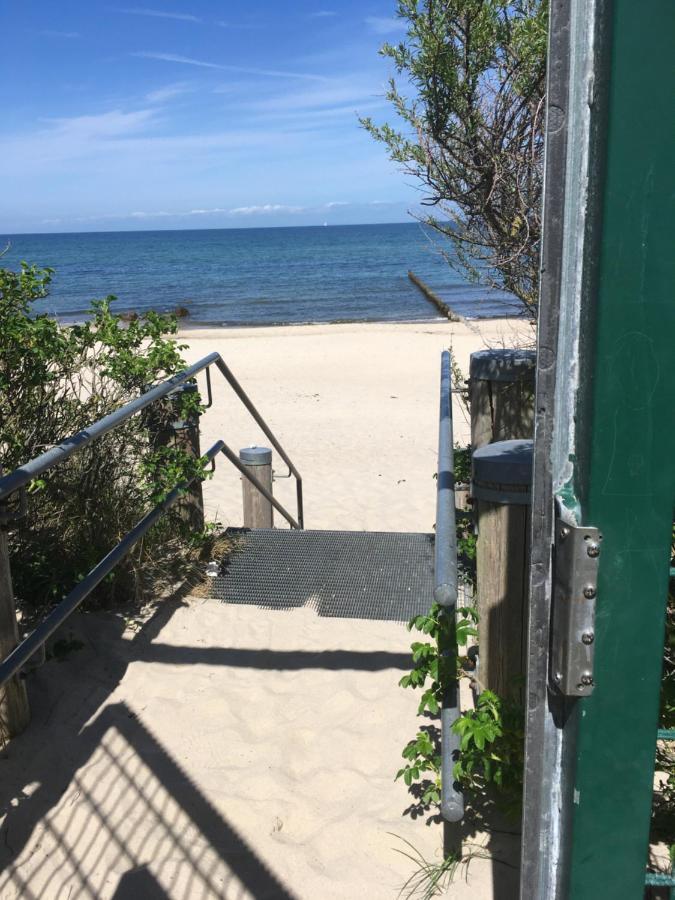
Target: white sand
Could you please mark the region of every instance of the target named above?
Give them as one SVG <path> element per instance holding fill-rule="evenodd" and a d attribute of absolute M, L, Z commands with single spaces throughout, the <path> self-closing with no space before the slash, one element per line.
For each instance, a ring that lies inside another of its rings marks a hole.
<path fill-rule="evenodd" d="M 395 850 L 406 848 L 392 833 L 413 843 L 429 861 L 441 859 L 441 827 L 402 815 L 410 800 L 403 785 L 392 781 L 403 746 L 416 729 L 416 696 L 397 687 L 410 637 L 402 626 L 388 622 L 320 618 L 309 608 L 275 613 L 252 607 L 229 607 L 210 600 L 163 600 L 152 619 L 129 628 L 115 615 L 79 615 L 71 625 L 85 645 L 62 663 L 51 661 L 30 679 L 34 721 L 27 733 L 10 744 L 1 763 L 3 834 L 0 843 L 0 898 L 300 898 L 304 900 L 393 900 L 414 866 Z M 477 328 L 445 324 L 324 326 L 189 332 L 190 360 L 219 349 L 291 455 L 306 480 L 306 525 L 316 528 L 430 531 L 433 523 L 439 363 L 440 350 L 452 344 L 465 372 L 470 350 L 516 342 L 514 323 L 491 321 Z M 203 447 L 223 436 L 235 450 L 260 438 L 216 375 L 214 405 L 203 421 Z M 449 890 L 450 897 L 492 898 L 493 870 L 503 899 L 514 895 L 512 869 L 477 858 Z M 224 524 L 241 524 L 239 478 L 224 459 L 207 490 L 208 503 Z M 281 480 L 274 489 L 292 508 L 293 488 Z M 457 411 L 458 440 L 466 439 L 466 425 Z M 516 864 L 514 844 L 500 848 Z M 521 339 L 531 333 L 521 324 Z"/>
<path fill-rule="evenodd" d="M 305 496 L 305 527 L 356 530 L 430 531 L 434 518 L 440 352 L 451 347 L 462 372 L 468 375 L 469 353 L 488 347 L 521 345 L 533 339 L 531 325 L 504 318 L 477 323 L 357 324 L 221 330 L 192 330 L 182 335 L 190 343 L 186 354 L 191 363 L 214 349 L 220 352 L 303 476 Z M 203 420 L 202 449 L 222 437 L 237 453 L 240 448 L 266 440 L 218 373 L 214 374 L 215 403 Z M 241 488 L 238 474 L 223 458 L 217 476 L 205 487 L 209 511 L 224 524 L 241 524 Z M 464 408 L 456 401 L 454 418 L 456 441 L 468 443 L 469 430 Z M 291 512 L 295 511 L 293 481 L 277 481 L 274 491 Z M 280 459 L 273 464 L 281 475 L 286 471 Z"/>

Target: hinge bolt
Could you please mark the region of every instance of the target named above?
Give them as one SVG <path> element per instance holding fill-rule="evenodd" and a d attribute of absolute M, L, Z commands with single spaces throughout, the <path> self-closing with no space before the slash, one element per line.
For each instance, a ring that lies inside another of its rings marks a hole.
<path fill-rule="evenodd" d="M 588 673 L 586 673 L 581 676 L 580 680 L 581 684 L 585 686 L 589 686 L 593 684 L 593 677 Z"/>
<path fill-rule="evenodd" d="M 554 675 L 554 681 L 559 684 L 562 680 L 562 673 L 558 672 L 557 671 Z"/>
<path fill-rule="evenodd" d="M 568 527 L 564 526 L 561 529 L 560 534 L 560 538 L 564 540 L 569 534 L 570 533 L 570 529 Z"/>
<path fill-rule="evenodd" d="M 592 633 L 584 633 L 581 638 L 583 644 L 588 645 L 592 644 L 594 640 L 594 634 Z"/>
<path fill-rule="evenodd" d="M 596 558 L 599 556 L 600 550 L 599 544 L 595 542 L 590 542 L 587 547 L 587 555 L 592 558 Z"/>
<path fill-rule="evenodd" d="M 596 588 L 592 585 L 587 585 L 583 590 L 583 594 L 586 599 L 593 599 L 596 595 Z"/>

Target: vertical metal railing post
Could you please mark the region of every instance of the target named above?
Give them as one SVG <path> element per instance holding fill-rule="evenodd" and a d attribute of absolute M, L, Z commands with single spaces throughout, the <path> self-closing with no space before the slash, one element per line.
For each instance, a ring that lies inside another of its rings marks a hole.
<path fill-rule="evenodd" d="M 462 820 L 464 810 L 463 797 L 455 782 L 453 770 L 459 749 L 459 736 L 451 729 L 460 714 L 457 678 L 457 651 L 454 626 L 457 598 L 457 556 L 455 514 L 451 366 L 450 352 L 444 350 L 441 361 L 438 468 L 435 551 L 435 586 L 434 599 L 441 605 L 439 648 L 439 678 L 445 689 L 441 709 L 441 764 L 442 787 L 441 814 L 448 823 Z"/>

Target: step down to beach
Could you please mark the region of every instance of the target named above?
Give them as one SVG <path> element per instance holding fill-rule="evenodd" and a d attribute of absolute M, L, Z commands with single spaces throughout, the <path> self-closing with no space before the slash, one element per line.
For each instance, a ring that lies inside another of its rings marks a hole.
<path fill-rule="evenodd" d="M 267 609 L 285 610 L 305 606 L 313 607 L 320 616 L 403 621 L 428 610 L 433 598 L 433 572 L 434 538 L 433 534 L 269 529 L 227 529 L 233 548 L 221 562 L 219 575 L 212 579 L 212 595 L 223 602 L 255 605 Z"/>

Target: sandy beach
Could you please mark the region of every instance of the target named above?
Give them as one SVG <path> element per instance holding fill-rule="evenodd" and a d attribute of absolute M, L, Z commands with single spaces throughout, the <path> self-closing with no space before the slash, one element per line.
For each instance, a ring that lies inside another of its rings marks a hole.
<path fill-rule="evenodd" d="M 493 319 L 451 323 L 309 325 L 271 328 L 195 329 L 180 333 L 189 346 L 185 354 L 191 363 L 214 350 L 220 352 L 304 477 L 306 527 L 354 530 L 430 531 L 434 518 L 440 353 L 451 347 L 458 366 L 467 375 L 470 352 L 488 347 L 520 346 L 533 340 L 532 326 L 519 320 Z M 202 449 L 222 437 L 234 450 L 266 440 L 219 374 L 214 373 L 214 404 L 202 421 Z M 215 477 L 204 488 L 209 513 L 225 525 L 240 525 L 241 489 L 238 473 L 223 460 Z M 465 410 L 458 398 L 454 407 L 455 442 L 468 443 L 469 428 Z M 294 484 L 281 479 L 275 483 L 275 494 L 293 511 Z M 280 475 L 286 474 L 281 460 L 273 462 Z"/>
<path fill-rule="evenodd" d="M 33 725 L 6 748 L 2 764 L 4 841 L 0 847 L 0 898 L 279 898 L 283 900 L 393 900 L 416 867 L 398 851 L 409 841 L 429 862 L 441 861 L 441 826 L 403 813 L 412 801 L 402 783 L 393 783 L 403 745 L 415 734 L 417 697 L 396 685 L 408 662 L 409 633 L 397 622 L 321 618 L 308 608 L 279 612 L 190 597 L 183 592 L 163 600 L 138 620 L 114 613 L 76 616 L 65 632 L 80 644 L 62 663 L 52 659 L 30 678 Z M 189 361 L 219 350 L 304 476 L 307 528 L 431 532 L 434 518 L 440 352 L 451 346 L 464 373 L 472 350 L 531 342 L 531 327 L 508 319 L 468 323 L 368 324 L 184 331 Z M 517 838 L 502 835 L 495 860 L 484 859 L 486 836 L 465 832 L 475 858 L 461 870 L 446 896 L 479 900 L 513 897 Z M 213 405 L 203 419 L 202 448 L 222 437 L 235 450 L 262 440 L 259 432 L 216 372 Z M 208 512 L 225 526 L 242 524 L 239 474 L 223 459 L 205 491 Z M 465 443 L 469 429 L 459 402 L 455 406 L 456 440 Z M 293 511 L 294 485 L 280 479 L 274 491 Z"/>

